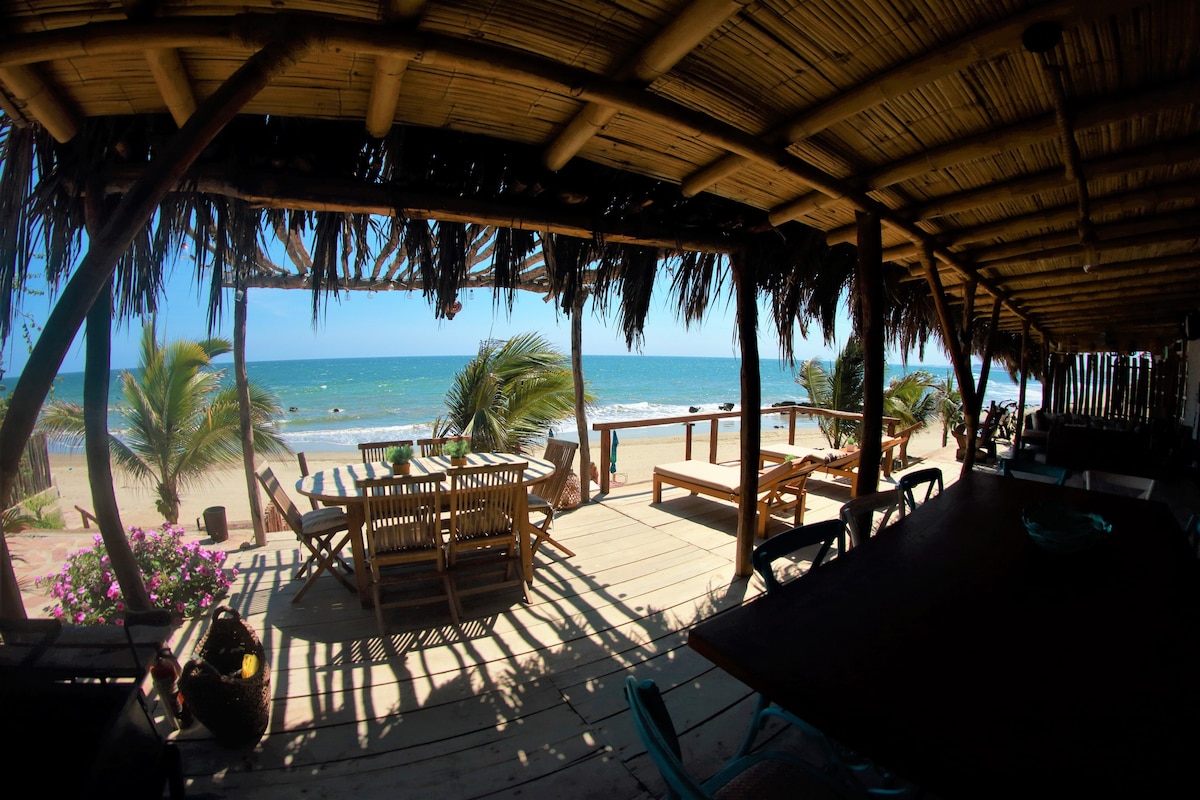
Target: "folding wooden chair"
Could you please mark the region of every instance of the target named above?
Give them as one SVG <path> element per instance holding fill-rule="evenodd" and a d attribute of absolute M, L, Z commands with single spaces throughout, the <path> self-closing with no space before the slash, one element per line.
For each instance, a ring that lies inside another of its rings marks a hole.
<path fill-rule="evenodd" d="M 386 608 L 425 605 L 435 601 L 445 601 L 449 604 L 452 621 L 458 623 L 458 612 L 451 580 L 447 572 L 441 518 L 443 496 L 441 486 L 446 473 L 433 473 L 426 475 L 401 476 L 359 480 L 357 486 L 364 499 L 365 519 L 364 534 L 366 541 L 374 604 L 381 635 L 387 635 L 382 612 Z M 385 596 L 385 590 L 431 582 L 441 583 L 441 593 L 432 595 L 417 593 L 389 600 Z"/>
<path fill-rule="evenodd" d="M 543 542 L 553 545 L 567 556 L 572 557 L 575 553 L 551 537 L 548 532 L 558 505 L 578 447 L 578 443 L 550 437 L 547 442 L 543 458 L 555 464 L 555 471 L 551 478 L 541 485 L 539 493 L 529 492 L 527 501 L 530 514 L 539 513 L 545 515 L 540 523 L 534 525 L 535 537 L 532 546 L 534 554 Z"/>
<path fill-rule="evenodd" d="M 282 513 L 289 526 L 309 552 L 309 558 L 295 574 L 294 579 L 300 579 L 308 569 L 310 563 L 315 562 L 316 566 L 291 602 L 298 602 L 322 573 L 327 571 L 352 592 L 357 592 L 356 587 L 345 575 L 353 570 L 339 555 L 350 539 L 348 522 L 344 509 L 336 507 L 327 507 L 301 514 L 268 465 L 256 472 L 259 482 Z M 339 533 L 343 534 L 340 538 L 336 538 Z"/>

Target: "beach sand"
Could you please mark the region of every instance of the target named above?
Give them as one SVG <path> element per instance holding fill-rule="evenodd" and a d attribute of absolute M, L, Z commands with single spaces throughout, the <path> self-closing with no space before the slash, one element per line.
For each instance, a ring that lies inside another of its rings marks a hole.
<path fill-rule="evenodd" d="M 179 522 L 190 534 L 202 534 L 202 514 L 208 506 L 224 506 L 230 529 L 229 549 L 252 539 L 246 480 L 242 468 L 238 467 L 212 471 L 204 483 L 181 490 L 183 500 Z M 685 459 L 685 436 L 680 434 L 653 438 L 622 437 L 618 446 L 616 470 L 611 479 L 618 484 L 650 482 L 654 465 Z M 92 511 L 93 507 L 84 454 L 51 454 L 51 470 L 60 495 L 59 505 L 68 529 L 82 529 L 82 519 L 75 506 Z M 155 506 L 155 496 L 151 490 L 137 486 L 121 473 L 114 470 L 114 484 L 124 526 L 156 527 L 163 521 Z M 271 465 L 301 511 L 309 510 L 309 500 L 294 490 L 295 482 L 301 477 L 297 459 L 276 457 L 265 461 Z M 310 473 L 354 461 L 355 454 L 347 452 L 310 453 L 306 457 Z M 923 454 L 941 447 L 940 425 L 921 431 L 909 444 L 910 454 Z M 735 461 L 739 458 L 737 430 L 718 433 L 717 462 Z M 708 426 L 698 426 L 693 441 L 692 457 L 707 460 L 709 441 Z M 796 443 L 814 448 L 827 446 L 819 429 L 805 428 L 797 431 Z M 787 430 L 764 427 L 761 438 L 764 443 L 787 441 Z M 600 463 L 598 436 L 590 445 L 592 461 Z"/>

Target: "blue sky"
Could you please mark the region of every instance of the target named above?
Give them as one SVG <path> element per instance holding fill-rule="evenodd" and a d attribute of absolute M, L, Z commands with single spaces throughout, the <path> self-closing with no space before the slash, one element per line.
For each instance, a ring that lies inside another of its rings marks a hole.
<path fill-rule="evenodd" d="M 248 302 L 247 353 L 248 361 L 351 357 L 474 354 L 481 340 L 537 331 L 568 353 L 570 348 L 570 321 L 540 295 L 520 291 L 512 313 L 494 307 L 489 290 L 471 290 L 459 296 L 465 308 L 452 320 L 435 320 L 432 308 L 419 294 L 406 292 L 346 293 L 328 300 L 315 327 L 313 323 L 310 292 L 298 290 L 251 289 Z M 662 291 L 656 291 L 648 318 L 643 353 L 653 355 L 739 357 L 732 304 L 720 299 L 703 322 L 686 330 Z M 202 338 L 207 335 L 206 320 L 207 289 L 197 289 L 190 262 L 183 262 L 169 276 L 167 294 L 158 315 L 159 338 Z M 585 355 L 616 355 L 628 353 L 617 319 L 601 319 L 588 304 L 584 312 L 583 347 Z M 113 368 L 135 367 L 142 320 L 124 320 L 113 334 Z M 19 332 L 14 332 L 3 350 L 3 368 L 10 383 L 23 367 L 29 352 Z M 779 358 L 776 331 L 760 316 L 760 357 L 765 361 Z M 797 342 L 797 359 L 831 358 L 837 347 L 826 347 L 817 335 L 815 340 Z M 60 372 L 83 371 L 84 335 L 79 335 L 68 353 Z M 23 309 L 40 326 L 50 310 L 50 297 L 27 297 Z M 229 294 L 217 335 L 232 339 L 232 298 Z M 937 350 L 927 353 L 927 363 L 940 366 L 948 360 Z M 848 322 L 838 330 L 838 343 L 844 342 L 849 330 Z M 889 354 L 889 361 L 900 361 L 898 354 Z"/>

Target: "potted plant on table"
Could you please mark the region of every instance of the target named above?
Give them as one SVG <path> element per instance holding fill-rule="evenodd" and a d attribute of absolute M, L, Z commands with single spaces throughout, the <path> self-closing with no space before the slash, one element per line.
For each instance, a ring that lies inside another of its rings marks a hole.
<path fill-rule="evenodd" d="M 445 454 L 449 457 L 451 466 L 466 466 L 467 462 L 467 456 L 470 451 L 470 443 L 469 439 L 463 438 L 458 439 L 454 439 L 446 443 L 444 450 Z"/>
<path fill-rule="evenodd" d="M 413 447 L 409 445 L 390 446 L 385 452 L 385 456 L 392 466 L 393 473 L 400 475 L 407 475 L 410 473 L 411 461 L 413 454 Z"/>

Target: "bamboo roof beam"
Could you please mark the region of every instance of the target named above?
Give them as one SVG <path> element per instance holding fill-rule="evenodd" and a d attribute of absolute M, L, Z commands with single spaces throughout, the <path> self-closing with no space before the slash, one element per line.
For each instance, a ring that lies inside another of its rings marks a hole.
<path fill-rule="evenodd" d="M 1109 248 L 1175 241 L 1186 231 L 1180 229 L 1193 228 L 1200 224 L 1200 209 L 1165 213 L 1096 227 L 1097 243 Z M 1077 236 L 1071 233 L 1063 232 L 1019 239 L 1001 244 L 975 248 L 965 251 L 979 270 L 1022 256 L 1037 258 L 1055 257 L 1049 253 L 1072 254 L 1079 247 Z M 1195 238 L 1195 231 L 1184 239 Z"/>
<path fill-rule="evenodd" d="M 55 140 L 64 143 L 71 141 L 79 131 L 79 119 L 63 100 L 52 86 L 45 81 L 33 66 L 18 64 L 0 67 L 0 80 L 14 99 L 24 104 L 25 114 L 38 121 Z"/>
<path fill-rule="evenodd" d="M 617 73 L 616 80 L 635 80 L 643 84 L 648 84 L 665 74 L 711 34 L 749 4 L 750 0 L 694 0 L 682 12 Z M 564 127 L 543 152 L 543 162 L 548 169 L 557 171 L 567 164 L 617 113 L 617 108 L 589 101 Z"/>
<path fill-rule="evenodd" d="M 413 35 L 381 30 L 378 26 L 284 14 L 268 15 L 247 14 L 215 20 L 198 17 L 181 22 L 137 21 L 97 23 L 80 32 L 48 31 L 22 35 L 11 40 L 0 40 L 0 67 L 105 51 L 120 52 L 128 49 L 131 34 L 136 34 L 141 48 L 162 46 L 181 47 L 198 40 L 216 46 L 267 40 L 274 34 L 311 37 L 316 51 L 331 49 L 378 57 L 386 54 L 411 59 L 420 54 L 423 63 L 442 69 L 467 69 L 474 75 L 518 82 L 613 107 L 647 121 L 667 125 L 679 133 L 785 172 L 795 179 L 830 195 L 844 195 L 852 209 L 877 213 L 884 222 L 914 242 L 931 244 L 938 259 L 964 274 L 973 268 L 931 240 L 930 234 L 864 194 L 791 154 L 786 148 L 764 142 L 760 137 L 664 98 L 539 57 L 519 54 L 500 47 L 434 34 Z M 496 216 L 482 222 L 517 226 L 516 221 L 500 222 L 510 215 L 497 208 Z M 572 235 L 590 235 L 591 225 L 580 225 L 578 232 L 560 231 Z M 981 284 L 991 295 L 999 291 L 986 279 Z M 730 252 L 730 245 L 726 242 L 713 252 Z M 1093 2 L 1090 7 L 1100 7 L 1112 1 Z M 1039 336 L 1044 335 L 1039 325 L 1034 327 Z M 464 221 L 482 221 L 472 216 Z M 417 209 L 411 216 L 423 216 Z"/>
<path fill-rule="evenodd" d="M 196 109 L 197 103 L 186 69 L 178 50 L 165 48 L 146 50 L 145 57 L 153 78 L 176 124 L 181 127 Z"/>
<path fill-rule="evenodd" d="M 607 241 L 677 250 L 690 250 L 728 254 L 742 248 L 741 240 L 729 236 L 694 233 L 683 236 L 676 231 L 645 224 L 633 225 L 619 224 L 605 225 L 594 217 L 567 212 L 551 213 L 541 209 L 524 209 L 510 200 L 501 202 L 396 190 L 380 185 L 347 181 L 327 180 L 317 184 L 309 180 L 276 174 L 240 171 L 235 175 L 192 172 L 176 191 L 195 191 L 240 199 L 257 208 L 274 208 L 307 211 L 333 211 L 389 216 L 401 215 L 414 219 L 431 219 L 448 222 L 476 223 L 523 230 L 546 231 L 590 239 L 599 231 Z M 122 194 L 137 180 L 139 170 L 135 169 L 113 174 L 103 189 L 108 194 Z M 304 259 L 311 267 L 311 258 Z"/>
<path fill-rule="evenodd" d="M 1008 49 L 1031 24 L 1052 19 L 1065 27 L 1077 25 L 1127 7 L 1125 0 L 1060 0 L 1012 16 L 934 49 L 806 111 L 778 129 L 774 137 L 792 143 L 812 137 L 831 126 L 873 107 L 891 100 Z M 726 156 L 685 179 L 682 185 L 685 196 L 693 196 L 743 167 L 748 162 L 731 156 Z"/>
<path fill-rule="evenodd" d="M 1060 259 L 1069 259 L 1075 265 L 1089 271 L 1101 269 L 1102 265 L 1095 260 L 1090 260 L 1096 253 L 1075 242 L 1039 251 L 1033 251 L 1019 255 L 978 262 L 977 267 L 981 270 L 994 270 L 1027 265 L 1031 263 Z M 1180 227 L 1173 226 L 1140 234 L 1102 240 L 1101 244 L 1106 250 L 1110 250 L 1179 243 L 1190 243 L 1200 237 L 1200 214 L 1194 214 L 1192 219 L 1187 225 Z"/>
<path fill-rule="evenodd" d="M 919 222 L 963 212 L 971 211 L 1049 191 L 1069 189 L 1060 171 L 1052 170 L 980 187 L 929 201 L 897 212 L 909 215 Z M 1191 136 L 1173 142 L 1107 156 L 1085 162 L 1083 166 L 1093 179 L 1121 177 L 1129 173 L 1161 166 L 1171 166 L 1183 161 L 1200 160 L 1200 137 Z M 852 241 L 854 236 L 854 225 L 847 225 L 832 230 L 826 235 L 827 242 L 834 244 Z"/>
<path fill-rule="evenodd" d="M 368 133 L 377 138 L 385 136 L 393 127 L 402 80 L 411 60 L 392 56 L 381 56 L 376 59 L 364 125 Z M 386 0 L 383 4 L 383 18 L 390 23 L 407 23 L 417 20 L 423 12 L 427 0 Z"/>

